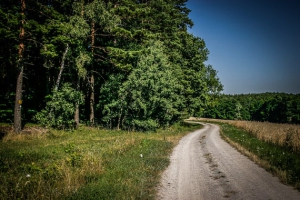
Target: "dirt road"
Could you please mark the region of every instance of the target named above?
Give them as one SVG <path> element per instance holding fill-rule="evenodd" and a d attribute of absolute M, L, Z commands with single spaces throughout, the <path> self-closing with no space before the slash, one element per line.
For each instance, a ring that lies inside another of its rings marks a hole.
<path fill-rule="evenodd" d="M 161 185 L 158 190 L 157 199 L 176 200 L 203 200 L 234 199 L 251 199 L 256 200 L 261 199 L 266 200 L 285 199 L 289 200 L 296 199 L 300 200 L 300 193 L 292 188 L 285 185 L 279 182 L 278 178 L 274 177 L 269 173 L 241 154 L 220 138 L 218 125 L 206 124 L 203 129 L 193 132 L 182 138 L 180 142 L 171 155 L 171 163 L 162 176 Z"/>

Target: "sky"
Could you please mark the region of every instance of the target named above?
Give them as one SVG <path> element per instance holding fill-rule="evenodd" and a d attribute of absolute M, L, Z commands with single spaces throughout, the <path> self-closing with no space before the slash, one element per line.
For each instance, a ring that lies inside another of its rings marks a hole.
<path fill-rule="evenodd" d="M 188 0 L 186 6 L 192 10 L 189 16 L 195 24 L 188 32 L 205 40 L 206 46 L 210 52 L 208 61 L 204 63 L 212 65 L 214 69 L 218 71 L 218 76 L 224 87 L 223 93 L 228 94 L 242 94 L 272 92 L 280 92 L 300 94 L 300 0 Z"/>

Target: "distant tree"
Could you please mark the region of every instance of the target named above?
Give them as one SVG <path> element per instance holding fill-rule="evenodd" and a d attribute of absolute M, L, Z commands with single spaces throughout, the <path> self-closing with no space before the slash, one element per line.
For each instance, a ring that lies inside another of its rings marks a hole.
<path fill-rule="evenodd" d="M 216 97 L 216 104 L 208 104 L 207 108 L 204 114 L 205 117 L 210 117 L 224 119 L 240 119 L 245 120 L 266 121 L 278 123 L 299 123 L 300 98 L 299 94 L 273 93 L 263 93 L 259 94 L 250 94 L 228 95 L 223 94 Z"/>
<path fill-rule="evenodd" d="M 235 115 L 236 113 L 236 118 L 234 119 L 241 120 L 242 119 L 241 110 L 243 108 L 240 102 L 237 101 L 236 103 L 236 107 L 235 112 L 236 110 Z"/>

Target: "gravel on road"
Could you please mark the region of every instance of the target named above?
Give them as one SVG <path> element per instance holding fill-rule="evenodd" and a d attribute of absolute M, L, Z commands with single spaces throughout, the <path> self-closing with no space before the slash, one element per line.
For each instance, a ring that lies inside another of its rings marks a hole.
<path fill-rule="evenodd" d="M 277 200 L 277 199 L 300 200 L 300 193 L 294 189 L 281 183 L 277 177 L 273 177 L 270 173 L 257 165 L 220 138 L 219 127 L 212 124 L 204 124 L 204 128 L 191 133 L 182 138 L 179 143 L 175 148 L 170 158 L 171 162 L 169 166 L 163 174 L 160 185 L 157 191 L 157 199 L 162 200 L 194 200 L 203 200 L 234 199 Z"/>

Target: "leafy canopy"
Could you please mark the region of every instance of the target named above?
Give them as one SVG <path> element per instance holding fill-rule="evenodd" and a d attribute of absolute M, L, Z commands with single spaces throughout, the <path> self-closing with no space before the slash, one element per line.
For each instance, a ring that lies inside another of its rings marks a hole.
<path fill-rule="evenodd" d="M 118 126 L 134 129 L 143 130 L 148 130 L 157 128 L 163 126 L 167 126 L 180 115 L 180 110 L 183 102 L 180 96 L 182 92 L 183 88 L 173 72 L 168 58 L 164 53 L 164 47 L 162 42 L 154 40 L 152 45 L 148 47 L 144 54 L 141 55 L 138 61 L 137 66 L 131 73 L 126 81 L 121 86 L 118 92 L 118 98 L 111 103 L 105 106 L 104 112 L 106 116 L 104 119 L 108 122 L 113 121 L 119 123 Z M 112 110 L 117 110 L 118 115 L 113 114 Z"/>

